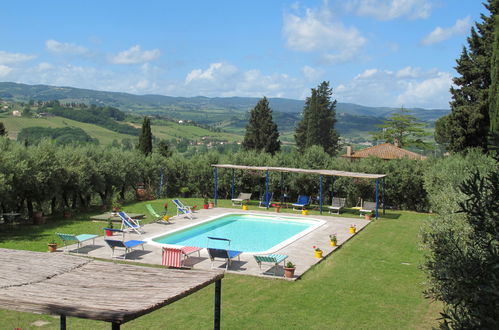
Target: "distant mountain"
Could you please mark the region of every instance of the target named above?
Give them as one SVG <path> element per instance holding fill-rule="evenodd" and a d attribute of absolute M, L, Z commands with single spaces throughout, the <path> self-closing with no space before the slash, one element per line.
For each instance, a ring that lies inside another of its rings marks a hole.
<path fill-rule="evenodd" d="M 216 97 L 212 98 L 199 96 L 195 97 L 175 97 L 159 95 L 137 95 L 125 93 L 100 91 L 68 87 L 57 87 L 45 85 L 30 85 L 7 82 L 0 82 L 0 98 L 12 101 L 20 101 L 39 100 L 43 101 L 54 100 L 113 106 L 125 111 L 155 114 L 164 114 L 177 119 L 189 119 L 206 123 L 218 122 L 233 117 L 240 117 L 240 114 L 246 112 L 255 106 L 260 98 L 246 97 Z M 346 114 L 348 119 L 352 116 L 377 117 L 384 118 L 398 109 L 387 107 L 370 107 L 349 103 L 338 103 L 336 108 L 338 114 Z M 298 114 L 303 111 L 304 101 L 284 98 L 269 98 L 270 105 L 275 112 Z M 413 114 L 420 120 L 427 122 L 433 122 L 450 112 L 446 109 L 430 109 L 410 108 Z M 211 110 L 225 110 L 218 114 Z"/>

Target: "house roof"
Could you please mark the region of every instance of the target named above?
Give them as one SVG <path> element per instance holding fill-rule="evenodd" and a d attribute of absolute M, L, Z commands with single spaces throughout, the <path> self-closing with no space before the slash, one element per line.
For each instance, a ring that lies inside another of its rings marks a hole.
<path fill-rule="evenodd" d="M 422 160 L 427 158 L 427 157 L 414 152 L 409 151 L 398 147 L 390 143 L 384 143 L 379 145 L 355 151 L 349 157 L 346 153 L 340 157 L 351 158 L 366 158 L 369 156 L 373 156 L 381 158 L 387 160 L 394 159 L 398 159 L 406 157 L 410 159 L 415 159 Z"/>

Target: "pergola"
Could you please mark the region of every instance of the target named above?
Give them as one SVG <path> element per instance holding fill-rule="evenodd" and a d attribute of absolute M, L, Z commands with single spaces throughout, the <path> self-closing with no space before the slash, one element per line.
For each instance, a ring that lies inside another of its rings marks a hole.
<path fill-rule="evenodd" d="M 66 329 L 66 316 L 70 316 L 112 322 L 112 329 L 119 329 L 120 325 L 185 297 L 215 282 L 214 329 L 220 329 L 221 293 L 221 283 L 224 273 L 219 271 L 177 270 L 139 266 L 100 261 L 58 253 L 46 253 L 6 249 L 0 248 L 0 309 L 56 315 L 60 315 L 60 329 Z"/>
<path fill-rule="evenodd" d="M 278 167 L 272 167 L 250 166 L 226 164 L 213 164 L 210 166 L 214 167 L 214 196 L 215 204 L 217 203 L 218 185 L 218 168 L 223 168 L 232 169 L 232 198 L 234 198 L 235 169 L 254 171 L 265 171 L 265 198 L 268 198 L 269 171 L 282 172 L 297 173 L 319 175 L 320 181 L 319 201 L 320 207 L 320 212 L 322 215 L 323 209 L 323 180 L 324 176 L 332 178 L 336 176 L 343 177 L 348 177 L 370 179 L 376 179 L 376 197 L 375 195 L 376 203 L 376 219 L 378 218 L 379 200 L 379 179 L 384 178 L 386 174 L 373 174 L 353 172 L 342 171 L 322 169 L 320 170 Z M 270 201 L 266 201 L 267 208 Z"/>

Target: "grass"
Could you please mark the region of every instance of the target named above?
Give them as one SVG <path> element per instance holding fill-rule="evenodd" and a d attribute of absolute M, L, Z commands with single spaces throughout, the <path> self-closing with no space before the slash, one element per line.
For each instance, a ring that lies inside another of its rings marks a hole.
<path fill-rule="evenodd" d="M 306 273 L 302 279 L 295 282 L 259 278 L 248 276 L 227 274 L 222 283 L 222 327 L 229 329 L 243 328 L 248 329 L 300 328 L 311 329 L 335 328 L 340 329 L 426 329 L 436 326 L 441 306 L 425 299 L 422 294 L 425 277 L 419 267 L 423 253 L 418 247 L 419 228 L 428 215 L 400 211 L 387 213 L 385 217 L 373 222 L 329 257 Z M 123 325 L 123 329 L 196 329 L 212 327 L 214 287 L 210 286 L 186 298 Z M 45 251 L 47 241 L 55 232 L 94 233 L 101 234 L 105 223 L 87 221 L 89 213 L 70 220 L 54 219 L 44 226 L 21 226 L 0 232 L 0 247 Z M 0 310 L 0 318 L 5 329 L 19 327 L 26 329 L 34 328 L 30 324 L 37 320 L 50 322 L 39 329 L 58 329 L 58 320 L 50 316 Z M 68 318 L 68 326 L 72 329 L 107 329 L 110 325 L 106 323 L 75 318 Z M 145 201 L 125 206 L 125 211 L 145 213 Z M 185 204 L 202 204 L 202 199 L 182 199 Z M 152 201 L 153 206 L 159 211 L 165 200 Z M 220 201 L 219 206 L 229 206 L 231 201 Z M 169 214 L 173 214 L 174 208 L 170 201 Z M 345 216 L 357 216 L 352 211 Z"/>

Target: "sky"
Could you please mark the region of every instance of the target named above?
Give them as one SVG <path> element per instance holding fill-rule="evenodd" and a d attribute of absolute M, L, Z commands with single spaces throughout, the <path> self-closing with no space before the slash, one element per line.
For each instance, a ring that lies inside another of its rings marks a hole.
<path fill-rule="evenodd" d="M 240 96 L 306 99 L 312 89 L 323 81 L 329 81 L 336 101 L 371 106 L 449 108 L 451 80 L 456 74 L 454 67 L 473 25 L 481 21 L 480 13 L 489 14 L 480 0 L 345 0 L 311 1 L 260 0 L 164 1 L 89 0 L 81 1 L 31 1 L 15 0 L 2 3 L 0 19 L 0 81 L 82 88 L 138 94 L 158 94 L 172 96 L 200 96 L 217 97 Z"/>

